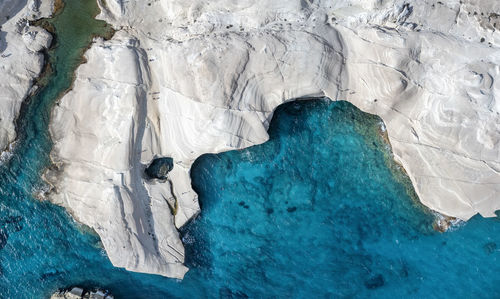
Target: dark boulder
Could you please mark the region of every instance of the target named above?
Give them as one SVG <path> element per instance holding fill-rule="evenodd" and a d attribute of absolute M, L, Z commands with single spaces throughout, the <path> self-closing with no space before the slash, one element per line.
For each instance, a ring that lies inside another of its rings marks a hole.
<path fill-rule="evenodd" d="M 163 157 L 165 158 L 160 158 L 154 159 L 150 165 L 146 168 L 145 172 L 146 174 L 149 178 L 166 179 L 168 174 L 173 168 L 174 164 L 173 163 L 173 159 L 168 157 Z"/>

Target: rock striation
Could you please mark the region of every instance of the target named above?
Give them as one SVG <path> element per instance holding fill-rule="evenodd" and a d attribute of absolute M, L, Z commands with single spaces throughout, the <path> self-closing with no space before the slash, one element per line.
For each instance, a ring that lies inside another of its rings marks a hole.
<path fill-rule="evenodd" d="M 87 63 L 78 68 L 73 89 L 61 99 L 53 111 L 50 130 L 55 144 L 51 156 L 56 166 L 44 175 L 53 188 L 50 200 L 67 208 L 76 219 L 97 231 L 113 264 L 130 270 L 182 278 L 188 269 L 184 265 L 184 250 L 177 230 L 199 212 L 198 198 L 191 187 L 189 171 L 194 160 L 202 154 L 238 149 L 265 142 L 268 138 L 267 130 L 275 108 L 286 101 L 319 97 L 349 101 L 364 111 L 379 115 L 384 121 L 396 161 L 404 166 L 422 203 L 440 213 L 465 220 L 478 213 L 489 218 L 500 208 L 500 24 L 500 2 L 493 0 L 468 0 L 431 3 L 413 0 L 373 1 L 282 1 L 260 0 L 242 3 L 227 0 L 203 1 L 158 0 L 144 1 L 98 0 L 102 12 L 98 17 L 112 24 L 118 31 L 110 41 L 96 39 L 85 56 Z M 154 179 L 144 173 L 152 160 L 172 156 L 174 164 L 166 179 Z"/>
<path fill-rule="evenodd" d="M 0 151 L 5 150 L 9 144 L 14 141 L 16 136 L 15 127 L 15 121 L 18 117 L 22 101 L 37 88 L 33 85 L 34 79 L 40 75 L 44 64 L 44 55 L 40 52 L 50 46 L 53 37 L 44 29 L 30 25 L 31 21 L 42 18 L 49 17 L 53 11 L 54 1 L 50 0 L 41 2 L 37 0 L 0 0 L 0 125 Z"/>

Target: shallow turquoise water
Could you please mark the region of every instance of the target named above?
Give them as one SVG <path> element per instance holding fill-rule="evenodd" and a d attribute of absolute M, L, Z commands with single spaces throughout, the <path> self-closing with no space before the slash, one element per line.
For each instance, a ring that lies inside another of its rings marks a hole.
<path fill-rule="evenodd" d="M 133 273 L 112 267 L 100 248 L 98 237 L 81 232 L 61 208 L 34 200 L 31 196 L 32 183 L 25 177 L 35 177 L 29 160 L 14 158 L 10 165 L 20 165 L 18 173 L 3 169 L 0 184 L 0 298 L 43 298 L 59 287 L 75 285 L 91 286 L 100 285 L 110 290 L 119 298 L 237 298 L 288 297 L 299 298 L 311 296 L 320 298 L 405 296 L 411 298 L 500 297 L 499 262 L 500 220 L 475 217 L 465 225 L 443 234 L 432 230 L 432 216 L 410 198 L 405 187 L 389 169 L 386 159 L 387 150 L 376 134 L 366 135 L 377 130 L 377 120 L 346 103 L 317 100 L 287 104 L 278 108 L 270 129 L 271 141 L 245 150 L 202 156 L 192 168 L 193 184 L 201 199 L 203 213 L 183 230 L 190 270 L 182 282 L 157 276 Z"/>
<path fill-rule="evenodd" d="M 119 298 L 168 298 L 320 297 L 375 297 L 404 296 L 412 298 L 500 297 L 499 255 L 500 223 L 498 219 L 474 218 L 464 226 L 443 235 L 432 230 L 432 216 L 409 196 L 404 179 L 388 158 L 389 152 L 377 134 L 379 120 L 358 110 L 346 103 L 320 100 L 287 104 L 279 108 L 271 125 L 269 143 L 244 150 L 200 157 L 192 170 L 193 186 L 199 194 L 203 209 L 201 215 L 183 229 L 190 270 L 182 282 L 157 276 L 133 273 L 112 267 L 102 249 L 98 238 L 73 222 L 63 209 L 34 199 L 32 194 L 41 187 L 40 175 L 49 162 L 48 155 L 51 145 L 47 132 L 49 111 L 58 95 L 68 87 L 81 50 L 86 47 L 92 34 L 105 31 L 101 24 L 88 21 L 96 8 L 92 1 L 68 0 L 65 12 L 53 22 L 59 37 L 59 47 L 50 55 L 56 69 L 46 86 L 26 107 L 19 123 L 20 139 L 11 161 L 0 166 L 0 298 L 44 298 L 58 288 L 76 285 L 106 287 Z"/>
<path fill-rule="evenodd" d="M 433 216 L 410 198 L 401 173 L 390 171 L 388 166 L 394 169 L 394 163 L 386 159 L 390 153 L 376 133 L 378 119 L 360 111 L 347 102 L 312 101 L 285 104 L 277 110 L 270 129 L 271 140 L 265 144 L 244 150 L 202 157 L 192 169 L 193 184 L 202 201 L 202 216 L 188 230 L 188 236 L 192 233 L 197 236 L 190 256 L 195 257 L 192 262 L 211 269 L 209 277 L 217 283 L 219 290 L 225 287 L 255 297 L 306 297 L 313 294 L 317 297 L 386 297 L 393 296 L 443 298 L 480 296 L 485 297 L 500 297 L 499 252 L 496 245 L 500 240 L 500 223 L 498 219 L 483 219 L 477 216 L 464 226 L 443 234 L 432 230 Z"/>

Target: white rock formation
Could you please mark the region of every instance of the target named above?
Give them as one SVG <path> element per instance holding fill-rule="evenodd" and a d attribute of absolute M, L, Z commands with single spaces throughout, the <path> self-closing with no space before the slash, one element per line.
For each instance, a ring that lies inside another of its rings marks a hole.
<path fill-rule="evenodd" d="M 58 168 L 47 173 L 47 180 L 55 187 L 50 199 L 64 206 L 80 221 L 94 228 L 99 234 L 113 264 L 127 269 L 182 278 L 187 269 L 183 266 L 184 252 L 175 227 L 179 227 L 199 212 L 197 196 L 191 188 L 189 172 L 193 161 L 202 154 L 242 148 L 265 142 L 268 138 L 267 129 L 275 108 L 281 103 L 299 98 L 326 96 L 334 100 L 348 100 L 364 111 L 379 115 L 385 122 L 396 160 L 405 167 L 422 202 L 438 212 L 466 220 L 478 213 L 488 218 L 500 207 L 500 34 L 500 2 L 493 0 L 469 0 L 432 3 L 414 0 L 374 1 L 311 1 L 307 0 L 283 1 L 262 0 L 247 2 L 225 0 L 203 1 L 168 0 L 134 1 L 106 0 L 99 17 L 114 25 L 120 31 L 109 41 L 97 40 L 86 55 L 88 62 L 78 69 L 74 89 L 63 98 L 53 112 L 51 131 L 55 144 L 52 156 Z M 143 170 L 154 158 L 172 156 L 176 163 L 166 182 L 145 179 Z"/>
<path fill-rule="evenodd" d="M 53 0 L 41 2 L 36 0 L 25 1 L 13 0 L 0 0 L 0 151 L 6 149 L 9 143 L 13 142 L 16 136 L 14 121 L 18 116 L 22 101 L 27 97 L 33 86 L 33 80 L 41 74 L 44 57 L 40 51 L 50 46 L 52 38 L 50 34 L 41 28 L 28 25 L 28 21 L 50 16 L 53 9 Z"/>
<path fill-rule="evenodd" d="M 77 220 L 94 228 L 101 237 L 112 263 L 136 271 L 160 274 L 175 277 L 182 277 L 187 270 L 183 265 L 184 249 L 180 240 L 167 202 L 161 195 L 170 196 L 170 184 L 145 184 L 143 177 L 144 170 L 141 165 L 142 140 L 145 131 L 147 108 L 145 99 L 150 88 L 149 72 L 145 52 L 138 47 L 138 42 L 124 32 L 118 32 L 110 42 L 98 40 L 86 54 L 88 62 L 79 68 L 73 90 L 68 93 L 54 111 L 51 132 L 55 142 L 53 159 L 62 166 L 61 177 L 46 177 L 56 185 L 59 192 L 52 197 L 53 201 L 67 207 Z M 160 196 L 149 196 L 156 193 Z"/>
<path fill-rule="evenodd" d="M 98 289 L 96 290 L 85 290 L 79 287 L 73 287 L 72 289 L 64 291 L 58 291 L 51 295 L 50 299 L 114 299 L 114 296 L 110 294 L 106 291 Z"/>

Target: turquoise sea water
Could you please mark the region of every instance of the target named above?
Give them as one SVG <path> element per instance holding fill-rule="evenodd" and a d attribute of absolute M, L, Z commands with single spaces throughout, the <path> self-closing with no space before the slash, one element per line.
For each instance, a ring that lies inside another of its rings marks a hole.
<path fill-rule="evenodd" d="M 269 142 L 248 149 L 200 157 L 192 168 L 193 186 L 200 196 L 202 214 L 182 230 L 188 257 L 187 264 L 191 269 L 183 281 L 129 272 L 112 267 L 95 235 L 73 222 L 62 208 L 34 199 L 32 194 L 42 187 L 40 175 L 49 162 L 50 141 L 47 134 L 48 113 L 58 94 L 68 88 L 81 51 L 88 44 L 91 34 L 104 32 L 103 24 L 90 21 L 96 6 L 92 1 L 70 0 L 62 14 L 54 20 L 59 46 L 51 54 L 55 69 L 46 86 L 24 109 L 19 123 L 20 140 L 10 161 L 0 166 L 0 298 L 45 298 L 57 288 L 78 285 L 89 287 L 100 286 L 109 289 L 118 298 L 263 298 L 275 297 L 352 298 L 403 296 L 411 298 L 496 298 L 500 297 L 499 253 L 500 237 L 500 220 L 475 217 L 466 224 L 446 233 L 438 233 L 432 229 L 433 216 L 413 199 L 407 180 L 390 160 L 390 153 L 379 134 L 379 119 L 361 112 L 348 103 L 318 100 L 285 104 L 277 110 L 271 125 Z"/>
<path fill-rule="evenodd" d="M 183 238 L 186 245 L 190 270 L 182 282 L 153 275 L 132 273 L 113 267 L 100 248 L 99 239 L 90 233 L 82 233 L 61 208 L 34 200 L 31 196 L 32 184 L 26 177 L 36 177 L 28 161 L 16 156 L 9 165 L 19 165 L 17 173 L 3 167 L 0 196 L 0 293 L 2 298 L 43 298 L 59 287 L 76 285 L 105 287 L 121 298 L 262 298 L 277 297 L 352 298 L 403 296 L 414 298 L 467 298 L 479 296 L 489 298 L 500 297 L 499 262 L 500 220 L 475 217 L 466 224 L 446 233 L 438 233 L 432 229 L 433 217 L 409 196 L 403 180 L 396 171 L 391 171 L 386 158 L 388 150 L 378 135 L 378 120 L 345 102 L 315 101 L 284 104 L 277 111 L 271 125 L 269 142 L 245 150 L 202 156 L 192 168 L 193 187 L 199 193 L 202 206 L 202 214 L 183 229 Z"/>

